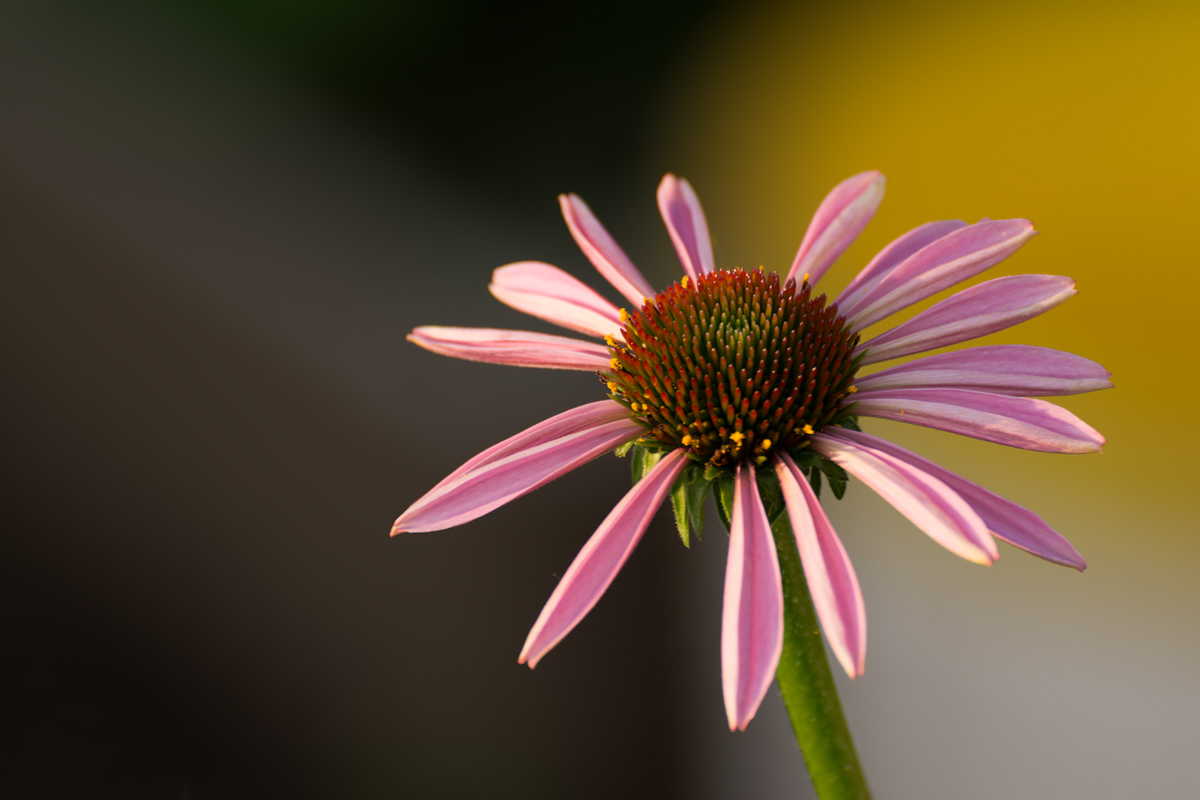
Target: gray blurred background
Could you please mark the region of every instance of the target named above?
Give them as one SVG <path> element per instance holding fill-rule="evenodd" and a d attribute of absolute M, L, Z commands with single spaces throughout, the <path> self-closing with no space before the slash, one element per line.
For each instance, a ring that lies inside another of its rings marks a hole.
<path fill-rule="evenodd" d="M 834 291 L 883 243 L 926 218 L 988 214 L 989 180 L 1000 186 L 993 216 L 1026 213 L 1011 194 L 1056 220 L 1052 190 L 1004 183 L 1019 159 L 997 158 L 973 197 L 954 193 L 958 165 L 902 162 L 880 142 L 896 134 L 887 123 L 846 153 L 810 148 L 820 123 L 836 139 L 839 115 L 805 118 L 806 107 L 840 110 L 817 90 L 794 98 L 791 65 L 825 76 L 838 57 L 805 67 L 804 55 L 822 47 L 849 59 L 872 29 L 894 41 L 896 19 L 868 28 L 856 13 L 720 2 L 512 8 L 484 2 L 6 2 L 0 5 L 0 313 L 8 522 L 0 542 L 0 794 L 6 797 L 322 798 L 805 797 L 811 793 L 776 692 L 744 735 L 728 733 L 721 701 L 718 646 L 725 540 L 717 528 L 685 552 L 664 512 L 600 605 L 533 673 L 515 662 L 528 628 L 576 552 L 628 486 L 628 465 L 604 458 L 478 521 L 444 533 L 387 538 L 391 520 L 445 474 L 478 451 L 556 412 L 600 397 L 594 375 L 486 367 L 432 356 L 403 339 L 419 323 L 552 330 L 493 301 L 485 288 L 492 268 L 521 259 L 554 262 L 616 300 L 572 243 L 554 202 L 559 191 L 581 193 L 656 286 L 678 278 L 652 192 L 666 170 L 691 177 L 706 204 L 721 260 L 785 267 L 818 200 L 837 179 L 877 166 L 894 178 L 876 225 L 830 281 Z M 1107 455 L 1086 460 L 1032 455 L 884 423 L 870 427 L 1044 513 L 1092 562 L 1083 576 L 1004 549 L 1001 563 L 986 571 L 944 553 L 859 484 L 832 512 L 864 585 L 871 629 L 866 675 L 842 690 L 867 774 L 879 798 L 1189 797 L 1200 790 L 1192 760 L 1198 733 L 1194 495 L 1186 467 L 1157 482 L 1159 504 L 1135 501 L 1155 463 L 1127 446 L 1159 412 L 1107 393 L 1068 404 L 1111 436 Z M 1097 358 L 1155 397 L 1163 374 L 1134 347 L 1103 343 L 1128 285 L 1105 281 L 1130 262 L 1106 256 L 1017 263 L 1007 272 L 1064 270 L 1098 293 L 1060 324 L 1001 340 L 1047 343 Z M 793 162 L 771 161 L 752 145 L 761 129 L 766 147 L 794 141 Z M 1054 235 L 1066 252 L 1086 238 L 1065 214 Z M 751 245 L 761 219 L 783 217 L 768 245 Z M 774 114 L 805 121 L 780 133 L 753 124 Z M 756 73 L 759 48 L 781 60 Z M 1190 443 L 1196 425 L 1183 420 L 1175 435 Z M 879 79 L 849 75 L 865 91 Z"/>

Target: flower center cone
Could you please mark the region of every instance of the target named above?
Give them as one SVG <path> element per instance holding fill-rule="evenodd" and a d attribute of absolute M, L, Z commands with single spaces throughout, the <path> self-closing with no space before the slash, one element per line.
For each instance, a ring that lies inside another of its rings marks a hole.
<path fill-rule="evenodd" d="M 713 467 L 730 467 L 748 458 L 762 464 L 770 450 L 803 448 L 808 436 L 852 413 L 840 402 L 850 392 L 859 361 L 852 356 L 859 339 L 823 294 L 812 298 L 810 285 L 789 280 L 781 286 L 778 275 L 758 270 L 709 271 L 695 280 L 685 278 L 647 301 L 639 311 L 622 313 L 624 343 L 609 336 L 612 369 L 602 374 L 613 399 L 625 406 L 648 429 L 648 441 L 670 449 L 685 447 L 692 459 Z"/>

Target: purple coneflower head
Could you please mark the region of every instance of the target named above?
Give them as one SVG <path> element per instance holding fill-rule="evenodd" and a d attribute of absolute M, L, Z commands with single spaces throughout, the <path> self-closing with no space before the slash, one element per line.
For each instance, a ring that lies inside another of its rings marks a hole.
<path fill-rule="evenodd" d="M 805 445 L 805 437 L 848 415 L 846 404 L 857 364 L 853 351 L 859 340 L 823 295 L 813 298 L 807 281 L 798 290 L 793 278 L 781 287 L 779 276 L 759 270 L 716 270 L 691 281 L 688 277 L 647 301 L 639 311 L 624 314 L 620 341 L 609 335 L 607 342 L 613 355 L 605 377 L 613 400 L 630 409 L 656 447 L 686 449 L 690 458 L 711 468 L 733 467 L 748 458 L 761 465 L 772 451 L 788 451 Z"/>
<path fill-rule="evenodd" d="M 496 269 L 490 289 L 504 304 L 605 343 L 523 331 L 433 327 L 416 328 L 409 340 L 438 354 L 492 363 L 596 372 L 607 388 L 609 398 L 568 410 L 486 450 L 452 473 L 400 516 L 392 533 L 440 530 L 471 521 L 605 453 L 632 454 L 637 481 L 584 546 L 555 589 L 526 640 L 518 661 L 534 667 L 596 604 L 636 546 L 659 507 L 670 497 L 681 537 L 688 545 L 689 525 L 699 533 L 709 490 L 730 532 L 722 624 L 723 693 L 730 729 L 744 729 L 760 705 L 778 666 L 783 640 L 783 594 L 772 520 L 786 512 L 818 617 L 835 656 L 851 678 L 863 673 L 866 647 L 865 607 L 855 572 L 817 497 L 824 482 L 839 499 L 854 475 L 934 540 L 966 560 L 988 565 L 999 557 L 995 537 L 1055 563 L 1083 570 L 1085 562 L 1069 542 L 1031 512 L 906 450 L 860 430 L 860 417 L 893 419 L 1029 450 L 1068 453 L 1097 452 L 1105 439 L 1068 411 L 1035 397 L 1073 394 L 1111 387 L 1107 370 L 1077 355 L 1024 345 L 978 347 L 927 356 L 859 377 L 859 368 L 964 342 L 1025 322 L 1075 294 L 1070 278 L 1029 274 L 986 281 L 951 296 L 870 341 L 860 341 L 860 330 L 980 273 L 1009 256 L 1036 233 L 1027 220 L 942 221 L 922 225 L 885 247 L 832 303 L 811 289 L 869 221 L 883 196 L 884 178 L 868 171 L 837 185 L 818 209 L 786 278 L 759 270 L 716 270 L 704 214 L 690 184 L 668 174 L 658 189 L 658 204 L 685 273 L 681 280 L 657 294 L 580 198 L 569 194 L 559 198 L 568 227 L 586 256 L 631 305 L 621 309 L 557 267 L 526 261 Z"/>

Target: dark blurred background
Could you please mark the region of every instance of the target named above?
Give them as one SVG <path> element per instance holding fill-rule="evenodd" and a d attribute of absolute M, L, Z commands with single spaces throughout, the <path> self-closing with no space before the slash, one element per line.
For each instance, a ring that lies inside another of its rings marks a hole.
<path fill-rule="evenodd" d="M 1084 294 L 1048 318 L 991 338 L 1072 349 L 1110 366 L 1120 389 L 1065 403 L 1110 436 L 1105 456 L 1074 459 L 1019 453 L 881 423 L 876 429 L 1044 513 L 1092 562 L 1083 577 L 1007 550 L 989 571 L 949 558 L 859 485 L 833 513 L 863 581 L 872 629 L 867 674 L 843 693 L 868 774 L 880 797 L 1192 796 L 1200 786 L 1189 764 L 1198 728 L 1194 473 L 1194 353 L 1197 13 L 1189 5 L 1015 7 L 1007 15 L 934 3 L 918 7 L 672 1 L 621 5 L 245 0 L 98 3 L 8 0 L 0 5 L 0 348 L 3 358 L 5 533 L 0 542 L 0 795 L 7 797 L 331 798 L 804 797 L 809 790 L 775 693 L 746 734 L 728 734 L 721 702 L 718 645 L 725 537 L 717 530 L 685 552 L 664 513 L 597 609 L 534 673 L 515 663 L 519 647 L 560 574 L 628 485 L 627 465 L 604 458 L 462 529 L 388 539 L 391 520 L 470 455 L 554 413 L 599 397 L 589 375 L 518 370 L 438 359 L 403 340 L 420 323 L 552 330 L 495 302 L 485 289 L 492 268 L 526 258 L 556 263 L 615 299 L 568 237 L 554 195 L 578 191 L 657 286 L 679 275 L 652 193 L 666 170 L 689 176 L 705 203 L 721 263 L 786 267 L 823 192 L 850 173 L 880 167 L 893 181 L 877 220 L 829 279 L 834 291 L 887 240 L 930 218 L 1029 215 L 1044 233 L 997 273 L 1052 272 L 1075 276 Z"/>

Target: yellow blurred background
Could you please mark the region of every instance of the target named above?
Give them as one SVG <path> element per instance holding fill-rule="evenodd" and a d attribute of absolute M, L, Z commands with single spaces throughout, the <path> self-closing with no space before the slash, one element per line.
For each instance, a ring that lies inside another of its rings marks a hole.
<path fill-rule="evenodd" d="M 1200 290 L 1196 237 L 1200 206 L 1200 7 L 1194 3 L 827 4 L 816 9 L 782 4 L 728 17 L 693 44 L 664 103 L 657 153 L 696 185 L 714 231 L 718 263 L 787 270 L 813 209 L 833 184 L 863 169 L 882 169 L 890 183 L 876 219 L 824 280 L 832 297 L 887 241 L 935 218 L 1029 217 L 1040 234 L 1014 256 L 975 281 L 1022 272 L 1074 277 L 1079 295 L 1045 316 L 977 342 L 1039 344 L 1086 355 L 1112 370 L 1115 390 L 1058 400 L 1108 437 L 1103 455 L 1072 457 L 1026 453 L 893 423 L 866 420 L 866 429 L 887 436 L 1036 510 L 1073 541 L 1090 563 L 1082 577 L 1038 563 L 1011 547 L 987 573 L 945 557 L 861 486 L 833 511 L 864 582 L 871 631 L 867 675 L 845 691 L 868 769 L 879 797 L 1087 797 L 1192 796 L 1199 790 L 1188 754 L 1200 740 L 1195 677 L 1200 589 L 1193 570 L 1200 551 L 1195 455 L 1199 447 L 1196 300 Z"/>

